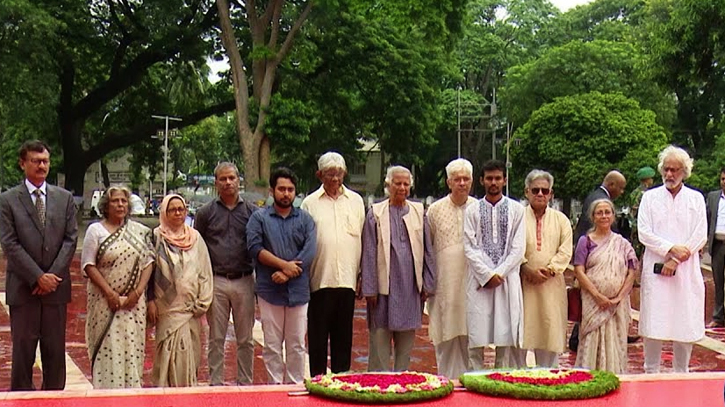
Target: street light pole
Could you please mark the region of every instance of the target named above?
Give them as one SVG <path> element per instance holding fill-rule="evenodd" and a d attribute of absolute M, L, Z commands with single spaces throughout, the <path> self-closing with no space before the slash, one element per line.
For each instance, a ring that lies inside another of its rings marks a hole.
<path fill-rule="evenodd" d="M 166 196 L 167 192 L 167 184 L 168 162 L 168 147 L 169 125 L 169 120 L 178 121 L 182 121 L 182 119 L 175 117 L 171 117 L 167 115 L 163 116 L 152 115 L 152 118 L 165 120 L 164 143 L 164 165 L 163 188 L 163 195 Z"/>

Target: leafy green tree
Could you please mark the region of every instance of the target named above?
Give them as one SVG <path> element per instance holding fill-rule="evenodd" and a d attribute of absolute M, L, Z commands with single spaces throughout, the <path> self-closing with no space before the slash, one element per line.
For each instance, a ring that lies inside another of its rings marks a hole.
<path fill-rule="evenodd" d="M 555 177 L 555 192 L 557 197 L 565 199 L 567 214 L 571 198 L 582 198 L 595 187 L 609 170 L 618 169 L 631 180 L 638 169 L 645 164 L 652 165 L 657 162 L 657 155 L 669 140 L 663 128 L 655 122 L 655 113 L 640 107 L 638 102 L 621 94 L 590 93 L 562 97 L 542 106 L 532 114 L 530 120 L 515 132 L 519 144 L 511 147 L 514 174 L 521 180 L 532 168 L 547 170 Z"/>
<path fill-rule="evenodd" d="M 573 41 L 582 41 L 586 42 L 600 40 L 635 43 L 643 36 L 641 26 L 645 19 L 645 0 L 597 0 L 589 3 L 572 8 L 546 25 L 538 35 L 541 41 L 552 47 L 561 46 Z"/>
<path fill-rule="evenodd" d="M 656 0 L 648 3 L 647 13 L 648 19 L 643 31 L 648 35 L 645 43 L 650 62 L 650 67 L 657 80 L 676 95 L 678 103 L 677 108 L 677 118 L 673 134 L 674 140 L 683 145 L 693 147 L 696 156 L 707 155 L 715 146 L 715 137 L 720 134 L 725 102 L 725 4 L 720 0 L 682 0 L 678 1 Z"/>
<path fill-rule="evenodd" d="M 575 40 L 560 47 L 550 49 L 539 58 L 531 62 L 510 69 L 507 76 L 507 83 L 502 92 L 502 98 L 507 117 L 515 123 L 525 123 L 533 111 L 558 97 L 581 94 L 595 91 L 609 93 L 621 93 L 638 101 L 642 107 L 654 111 L 657 115 L 657 122 L 667 129 L 674 119 L 675 101 L 656 83 L 648 79 L 646 71 L 643 69 L 644 57 L 635 46 L 628 43 L 599 40 L 584 42 Z"/>
<path fill-rule="evenodd" d="M 21 180 L 21 173 L 17 163 L 17 149 L 25 139 L 40 138 L 56 129 L 55 123 L 47 118 L 54 116 L 56 98 L 54 76 L 45 68 L 52 62 L 45 51 L 45 41 L 56 37 L 59 27 L 58 22 L 31 1 L 25 0 L 8 0 L 0 3 L 0 80 L 0 188 L 15 184 Z M 62 155 L 54 153 L 51 178 L 56 174 Z M 49 140 L 54 147 L 55 140 Z"/>
<path fill-rule="evenodd" d="M 282 0 L 247 2 L 244 14 L 233 4 L 218 0 L 223 44 L 230 61 L 237 104 L 237 126 L 244 157 L 247 181 L 266 180 L 272 158 L 294 166 L 304 161 L 310 165 L 322 151 L 318 149 L 304 158 L 285 152 L 302 144 L 309 150 L 330 145 L 354 150 L 358 138 L 377 138 L 394 161 L 414 163 L 418 156 L 409 150 L 411 139 L 430 144 L 437 117 L 431 106 L 434 102 L 438 85 L 435 78 L 436 65 L 445 51 L 444 43 L 456 33 L 465 0 L 421 0 L 409 2 L 382 2 L 362 0 L 308 2 L 286 2 Z"/>
<path fill-rule="evenodd" d="M 438 144 L 426 152 L 426 165 L 420 172 L 419 189 L 421 193 L 438 195 L 446 191 L 443 168 L 449 161 L 457 156 L 457 130 L 458 90 L 460 90 L 461 108 L 461 153 L 472 162 L 476 172 L 492 155 L 491 137 L 495 129 L 499 140 L 505 137 L 505 116 L 492 111 L 491 104 L 494 100 L 494 94 L 505 85 L 509 69 L 513 66 L 525 63 L 537 57 L 544 47 L 538 33 L 560 14 L 548 0 L 529 1 L 513 0 L 472 0 L 468 4 L 462 23 L 462 38 L 453 51 L 452 57 L 445 67 L 443 82 L 445 89 L 438 103 L 442 122 L 435 135 Z M 477 182 L 475 187 L 479 194 L 483 191 Z M 429 190 L 423 191 L 423 186 L 430 186 Z"/>
<path fill-rule="evenodd" d="M 179 0 L 167 0 L 128 2 L 124 0 L 110 0 L 102 2 L 88 2 L 77 0 L 55 0 L 33 3 L 23 0 L 12 0 L 0 3 L 0 14 L 13 7 L 24 10 L 12 25 L 36 34 L 23 37 L 28 46 L 10 48 L 8 53 L 15 61 L 33 55 L 21 65 L 29 74 L 10 86 L 17 92 L 32 82 L 32 72 L 42 72 L 40 83 L 48 96 L 37 104 L 37 109 L 42 112 L 45 125 L 34 126 L 34 137 L 43 138 L 62 147 L 62 167 L 66 174 L 66 187 L 82 193 L 84 175 L 89 165 L 111 152 L 149 139 L 160 125 L 149 116 L 164 113 L 183 116 L 182 126 L 191 125 L 206 117 L 233 109 L 233 101 L 214 97 L 218 93 L 210 91 L 205 98 L 177 106 L 172 99 L 175 89 L 167 84 L 168 79 L 174 77 L 174 67 L 192 62 L 198 67 L 213 50 L 213 29 L 216 22 L 216 9 L 205 2 L 187 2 Z M 3 68 L 7 56 L 3 55 Z"/>

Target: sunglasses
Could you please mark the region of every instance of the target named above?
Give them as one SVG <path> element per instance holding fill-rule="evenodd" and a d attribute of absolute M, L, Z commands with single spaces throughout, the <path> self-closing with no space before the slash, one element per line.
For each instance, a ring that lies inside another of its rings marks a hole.
<path fill-rule="evenodd" d="M 544 196 L 549 195 L 551 191 L 550 188 L 543 188 L 533 187 L 535 188 L 530 188 L 530 190 L 533 195 L 537 195 L 540 193 L 544 195 Z"/>

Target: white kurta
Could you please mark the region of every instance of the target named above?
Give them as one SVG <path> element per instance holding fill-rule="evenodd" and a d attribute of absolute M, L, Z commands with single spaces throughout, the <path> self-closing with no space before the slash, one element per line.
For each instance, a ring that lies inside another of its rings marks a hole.
<path fill-rule="evenodd" d="M 429 325 L 428 330 L 430 338 L 434 345 L 451 340 L 459 336 L 467 336 L 466 307 L 466 262 L 463 245 L 463 226 L 465 210 L 468 206 L 477 202 L 473 197 L 469 197 L 466 203 L 460 206 L 452 202 L 450 195 L 433 203 L 428 210 L 427 215 L 430 227 L 432 242 L 438 267 L 437 274 L 436 294 L 428 299 Z"/>
<path fill-rule="evenodd" d="M 521 347 L 523 338 L 523 304 L 521 283 L 519 269 L 524 256 L 526 244 L 524 213 L 524 206 L 504 196 L 494 207 L 484 199 L 467 207 L 464 225 L 464 249 L 467 262 L 466 288 L 467 294 L 467 318 L 470 349 L 488 345 Z M 504 283 L 496 288 L 482 288 L 496 274 L 504 278 Z M 491 247 L 503 245 L 503 251 L 498 259 L 492 260 Z M 490 219 L 482 219 L 481 204 L 492 209 Z M 485 229 L 489 231 L 486 237 L 483 232 L 486 221 L 491 223 Z M 507 223 L 505 231 L 501 226 L 503 222 Z M 507 210 L 503 205 L 507 201 Z"/>
<path fill-rule="evenodd" d="M 664 186 L 645 191 L 640 204 L 637 223 L 639 240 L 645 247 L 642 267 L 639 334 L 647 338 L 683 342 L 695 342 L 702 338 L 705 332 L 704 321 L 705 291 L 700 265 L 699 250 L 706 244 L 707 222 L 704 198 L 700 193 L 685 186 L 680 191 L 674 198 Z M 675 245 L 686 245 L 692 253 L 689 259 L 678 266 L 674 276 L 666 277 L 652 273 L 654 263 L 662 263 L 669 257 L 668 252 Z"/>

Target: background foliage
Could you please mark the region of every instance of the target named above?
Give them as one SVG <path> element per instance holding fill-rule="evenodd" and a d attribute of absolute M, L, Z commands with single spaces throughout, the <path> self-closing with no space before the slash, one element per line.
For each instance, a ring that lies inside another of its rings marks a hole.
<path fill-rule="evenodd" d="M 635 188 L 634 173 L 639 165 L 656 163 L 656 152 L 669 142 L 685 147 L 697 160 L 691 184 L 705 191 L 717 187 L 718 171 L 725 162 L 725 2 L 721 0 L 598 0 L 562 13 L 547 0 L 417 0 L 406 2 L 383 2 L 372 0 L 330 0 L 315 2 L 274 74 L 269 102 L 261 116 L 254 94 L 255 78 L 250 76 L 249 126 L 263 116 L 271 150 L 271 165 L 289 165 L 302 176 L 304 190 L 315 188 L 314 169 L 318 155 L 332 148 L 343 153 L 351 163 L 364 158 L 358 150 L 363 139 L 379 143 L 388 162 L 416 167 L 416 195 L 445 194 L 444 165 L 457 156 L 460 111 L 461 155 L 471 160 L 476 170 L 494 155 L 503 159 L 509 146 L 512 154 L 511 190 L 518 195 L 522 176 L 534 166 L 554 172 L 559 198 L 582 198 L 609 168 L 620 168 L 630 180 L 629 188 Z M 172 141 L 171 161 L 174 174 L 208 174 L 219 160 L 232 160 L 243 166 L 240 139 L 232 112 L 235 106 L 230 74 L 223 71 L 219 82 L 210 82 L 207 60 L 223 58 L 217 7 L 213 0 L 62 0 L 6 0 L 0 3 L 0 160 L 0 186 L 7 187 L 21 180 L 15 150 L 25 139 L 45 138 L 53 148 L 53 174 L 65 172 L 68 187 L 80 192 L 85 171 L 92 163 L 131 152 L 135 185 L 141 182 L 142 168 L 159 168 L 163 157 L 158 140 L 151 138 L 163 124 L 149 116 L 164 113 L 182 118 L 180 135 Z M 268 62 L 276 49 L 254 43 L 243 1 L 232 1 L 232 23 L 241 52 L 258 68 Z M 307 1 L 257 1 L 260 14 L 280 3 L 280 35 L 287 33 Z M 506 126 L 512 126 L 511 145 L 506 144 Z"/>

